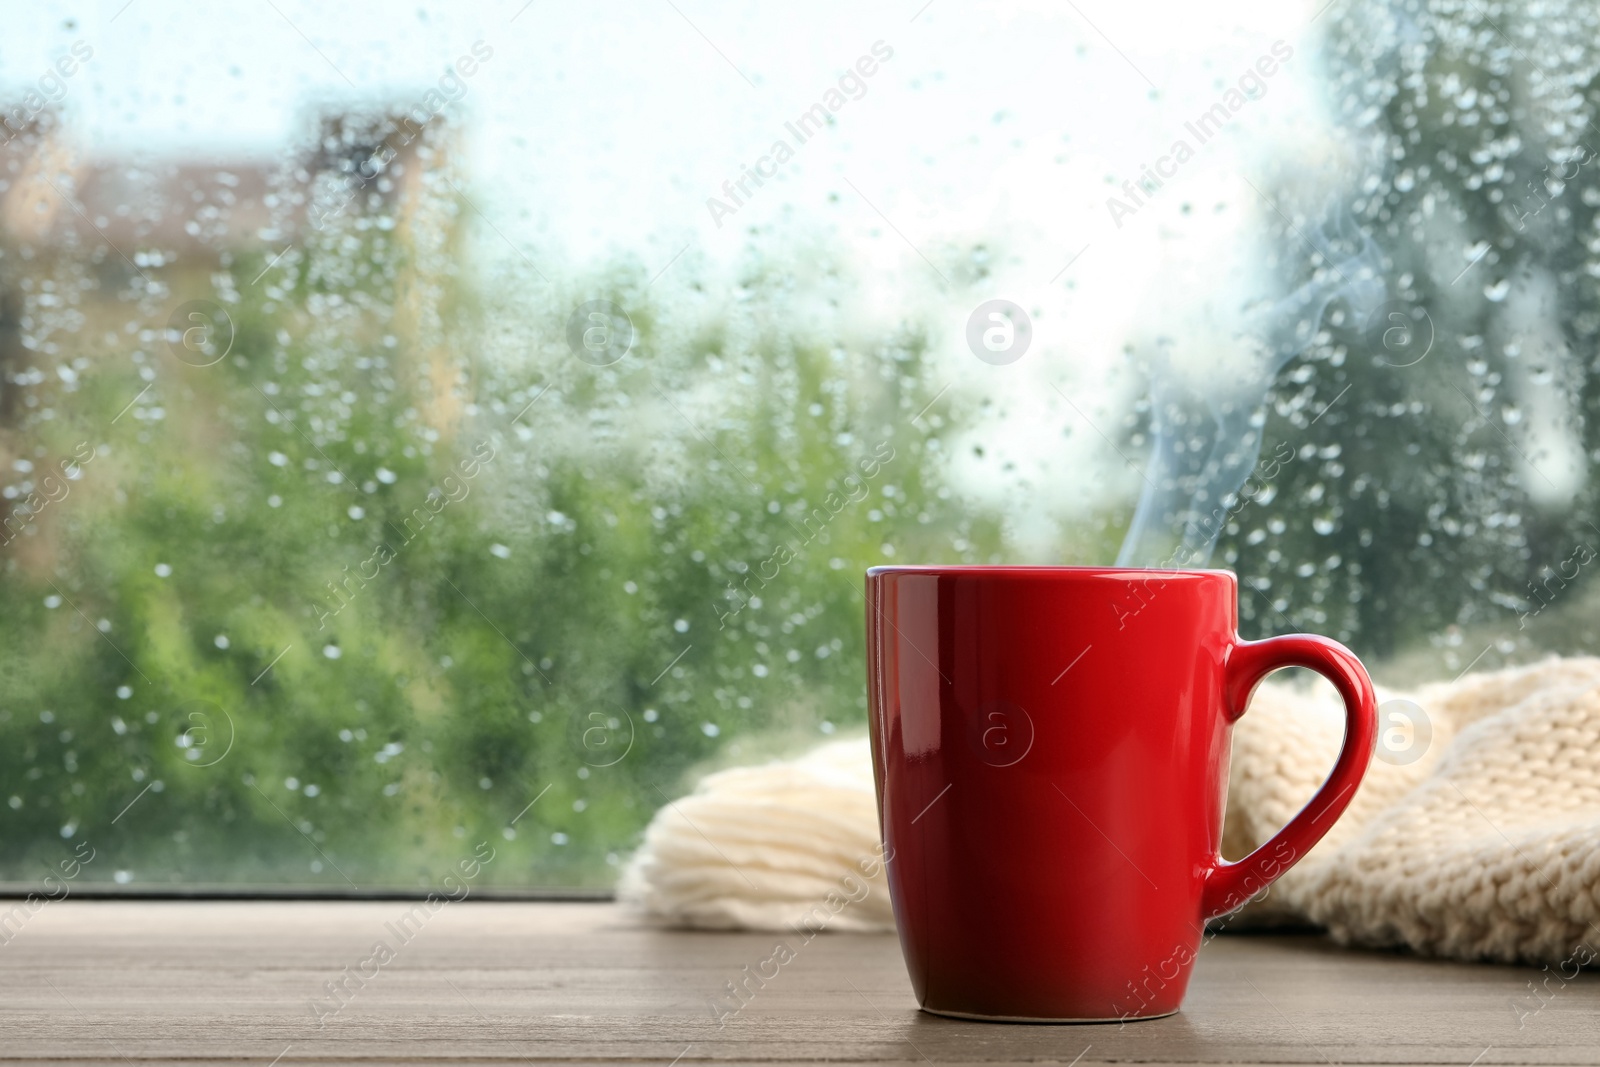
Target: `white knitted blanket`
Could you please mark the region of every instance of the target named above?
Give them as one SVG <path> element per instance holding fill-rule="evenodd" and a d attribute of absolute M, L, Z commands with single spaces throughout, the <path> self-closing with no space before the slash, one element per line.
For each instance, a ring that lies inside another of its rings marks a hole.
<path fill-rule="evenodd" d="M 1375 761 L 1351 806 L 1322 842 L 1260 899 L 1231 920 L 1232 925 L 1314 922 L 1342 943 L 1408 949 L 1444 957 L 1557 964 L 1600 946 L 1600 658 L 1553 658 L 1529 667 L 1472 675 L 1405 695 L 1380 689 L 1380 701 L 1407 698 L 1425 710 L 1432 736 L 1412 763 Z M 875 802 L 867 741 L 857 738 L 829 743 L 795 761 L 717 772 L 654 818 L 618 889 L 621 899 L 659 922 L 707 928 L 885 930 L 894 923 L 878 857 Z M 1342 712 L 1332 691 L 1262 685 L 1236 729 L 1224 834 L 1224 855 L 1236 859 L 1269 837 L 1309 798 L 1333 764 L 1342 736 Z"/>

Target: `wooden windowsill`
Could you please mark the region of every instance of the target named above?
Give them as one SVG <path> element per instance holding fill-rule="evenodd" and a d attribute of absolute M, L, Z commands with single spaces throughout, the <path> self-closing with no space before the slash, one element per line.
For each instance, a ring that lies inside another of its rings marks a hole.
<path fill-rule="evenodd" d="M 612 904 L 460 902 L 403 923 L 407 902 L 66 901 L 44 906 L 0 945 L 0 1062 L 326 1063 L 691 1062 L 992 1062 L 1001 1061 L 1217 1063 L 1600 1064 L 1600 987 L 1591 973 L 1565 984 L 1551 978 L 1542 1002 L 1530 991 L 1547 973 L 1523 968 L 1443 963 L 1351 950 L 1308 936 L 1222 936 L 1203 948 L 1184 1012 L 1168 1019 L 1117 1026 L 1020 1026 L 958 1022 L 917 1012 L 894 937 L 823 934 L 809 943 L 737 1013 L 717 1023 L 710 1005 L 743 970 L 771 956 L 777 935 L 668 932 L 642 927 Z M 334 1000 L 325 986 L 348 969 L 347 996 Z M 380 965 L 372 951 L 380 939 L 399 952 Z"/>

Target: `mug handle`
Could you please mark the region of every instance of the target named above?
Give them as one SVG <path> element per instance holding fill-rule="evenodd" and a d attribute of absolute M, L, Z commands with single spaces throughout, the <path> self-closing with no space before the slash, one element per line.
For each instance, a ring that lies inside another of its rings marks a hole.
<path fill-rule="evenodd" d="M 1230 913 L 1272 883 L 1315 846 L 1346 809 L 1368 767 L 1375 748 L 1377 725 L 1376 693 L 1367 672 L 1353 653 L 1333 640 L 1314 635 L 1294 634 L 1252 642 L 1240 641 L 1230 651 L 1224 671 L 1224 711 L 1230 724 L 1243 714 L 1253 691 L 1269 671 L 1294 666 L 1312 669 L 1331 681 L 1344 701 L 1347 723 L 1342 750 L 1331 774 L 1306 805 L 1279 832 L 1239 862 L 1226 862 L 1218 855 L 1206 876 L 1201 900 L 1202 922 Z"/>

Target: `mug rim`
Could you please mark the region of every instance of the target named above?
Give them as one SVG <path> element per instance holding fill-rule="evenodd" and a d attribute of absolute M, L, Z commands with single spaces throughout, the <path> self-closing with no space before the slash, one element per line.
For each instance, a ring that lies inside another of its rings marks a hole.
<path fill-rule="evenodd" d="M 896 574 L 944 575 L 978 577 L 1091 578 L 1124 579 L 1132 576 L 1159 575 L 1163 577 L 1224 578 L 1237 581 L 1237 572 L 1223 568 L 1182 568 L 1007 564 L 901 565 L 870 566 L 865 573 L 868 578 Z"/>

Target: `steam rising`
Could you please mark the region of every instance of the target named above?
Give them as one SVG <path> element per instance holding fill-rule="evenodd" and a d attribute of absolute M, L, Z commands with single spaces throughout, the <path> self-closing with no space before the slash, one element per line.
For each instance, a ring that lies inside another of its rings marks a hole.
<path fill-rule="evenodd" d="M 1358 235 L 1359 249 L 1343 257 L 1324 251 L 1325 270 L 1284 298 L 1246 312 L 1236 338 L 1244 356 L 1224 370 L 1212 367 L 1198 373 L 1182 374 L 1164 350 L 1160 352 L 1151 401 L 1152 451 L 1140 500 L 1116 561 L 1118 566 L 1152 567 L 1205 566 L 1228 516 L 1260 456 L 1266 397 L 1280 368 L 1312 344 L 1329 305 L 1341 299 L 1360 322 L 1384 299 L 1378 251 L 1366 235 Z"/>

